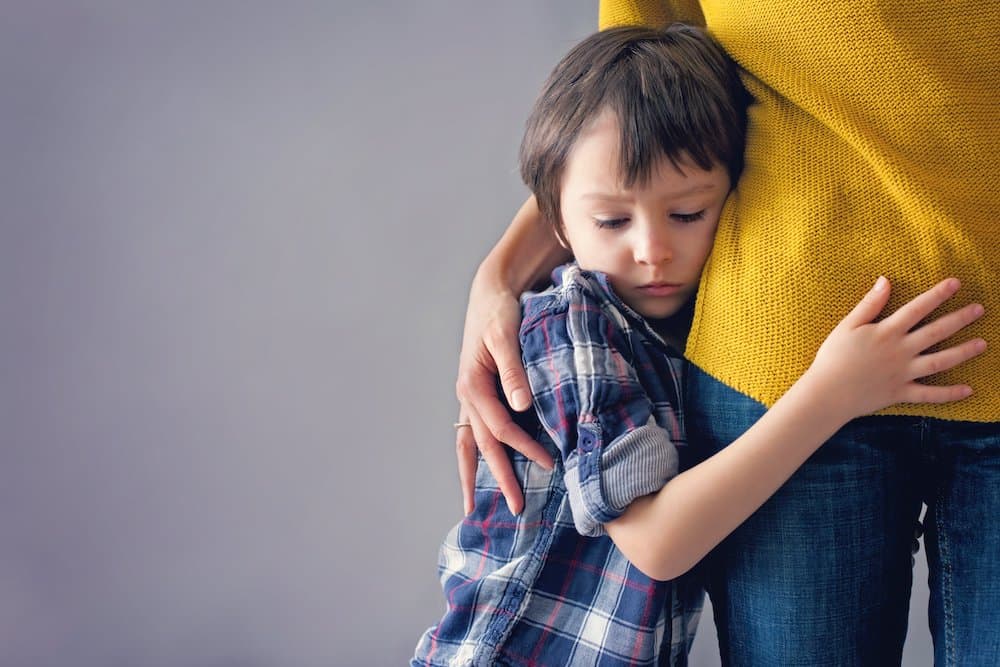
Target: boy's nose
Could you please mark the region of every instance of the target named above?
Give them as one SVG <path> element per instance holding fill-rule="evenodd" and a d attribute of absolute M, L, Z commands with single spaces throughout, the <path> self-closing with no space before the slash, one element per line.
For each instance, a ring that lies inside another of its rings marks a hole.
<path fill-rule="evenodd" d="M 663 230 L 651 230 L 642 234 L 635 244 L 634 253 L 636 262 L 642 264 L 656 265 L 673 260 L 673 248 L 667 233 Z"/>

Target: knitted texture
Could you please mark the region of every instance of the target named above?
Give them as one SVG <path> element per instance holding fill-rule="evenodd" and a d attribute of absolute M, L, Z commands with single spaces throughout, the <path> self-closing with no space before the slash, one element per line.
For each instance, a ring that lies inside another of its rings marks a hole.
<path fill-rule="evenodd" d="M 996 163 L 1000 132 L 1000 3 L 928 0 L 843 0 L 827 3 L 810 0 L 761 0 L 749 4 L 710 0 L 700 2 L 604 2 L 600 9 L 601 27 L 623 24 L 663 25 L 675 19 L 703 24 L 744 70 L 743 82 L 756 100 L 750 109 L 745 171 L 724 212 L 715 245 L 704 272 L 686 355 L 712 376 L 769 406 L 807 369 L 823 339 L 883 273 L 893 282 L 889 313 L 944 277 L 958 276 L 964 287 L 945 309 L 972 302 L 983 303 L 987 315 L 949 343 L 983 336 L 992 347 L 977 359 L 927 380 L 936 384 L 969 383 L 974 397 L 948 405 L 899 405 L 884 412 L 973 421 L 1000 421 L 1000 235 L 996 232 L 1000 210 L 1000 183 Z"/>

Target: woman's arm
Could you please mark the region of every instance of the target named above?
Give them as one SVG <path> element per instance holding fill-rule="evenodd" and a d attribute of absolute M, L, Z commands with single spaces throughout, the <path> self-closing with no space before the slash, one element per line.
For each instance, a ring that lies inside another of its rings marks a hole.
<path fill-rule="evenodd" d="M 520 412 L 531 407 L 530 393 L 522 364 L 516 333 L 521 320 L 518 296 L 521 292 L 544 279 L 553 268 L 570 257 L 547 225 L 542 223 L 534 197 L 530 197 L 521 208 L 500 240 L 480 266 L 472 283 L 466 316 L 456 389 L 461 406 L 458 422 L 471 424 L 471 429 L 461 428 L 457 432 L 456 446 L 465 513 L 471 512 L 477 462 L 476 449 L 477 445 L 495 477 L 513 513 L 518 514 L 524 506 L 522 493 L 504 450 L 504 442 L 547 468 L 552 466 L 551 458 L 545 450 L 514 423 L 495 390 L 498 375 L 509 405 Z"/>
<path fill-rule="evenodd" d="M 663 580 L 681 576 L 756 510 L 828 439 L 849 420 L 897 403 L 939 403 L 959 400 L 971 394 L 971 388 L 961 385 L 943 387 L 920 384 L 915 380 L 953 367 L 981 353 L 987 345 L 979 338 L 937 352 L 923 353 L 929 347 L 944 340 L 983 315 L 981 306 L 973 303 L 914 330 L 915 326 L 957 291 L 958 281 L 950 278 L 922 294 L 879 323 L 871 323 L 889 300 L 888 282 L 881 281 L 823 343 L 812 366 L 754 426 L 724 450 L 669 481 L 659 492 L 634 500 L 621 517 L 604 525 L 605 529 L 629 560 L 650 577 Z"/>
<path fill-rule="evenodd" d="M 541 223 L 533 195 L 525 202 L 500 240 L 479 267 L 471 287 L 461 350 L 456 390 L 460 402 L 459 423 L 470 423 L 472 428 L 459 428 L 456 438 L 456 449 L 465 513 L 471 512 L 478 448 L 496 478 L 512 512 L 519 513 L 523 506 L 523 496 L 501 443 L 505 443 L 542 465 L 551 466 L 551 459 L 538 444 L 514 424 L 495 390 L 497 376 L 510 406 L 519 411 L 530 408 L 530 394 L 520 359 L 516 338 L 520 315 L 516 298 L 522 291 L 545 278 L 550 270 L 571 256 L 558 243 L 548 226 Z M 599 4 L 599 24 L 602 29 L 619 25 L 665 26 L 675 20 L 705 26 L 698 0 L 601 0 Z"/>

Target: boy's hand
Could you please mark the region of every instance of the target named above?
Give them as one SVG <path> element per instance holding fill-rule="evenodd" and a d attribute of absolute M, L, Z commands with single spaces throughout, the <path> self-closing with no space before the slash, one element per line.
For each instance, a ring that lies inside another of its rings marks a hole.
<path fill-rule="evenodd" d="M 832 409 L 838 410 L 848 420 L 899 403 L 942 403 L 956 401 L 971 395 L 972 389 L 966 385 L 935 386 L 922 384 L 916 380 L 953 368 L 985 351 L 986 342 L 979 337 L 935 352 L 925 352 L 928 348 L 947 339 L 983 315 L 981 304 L 970 304 L 918 327 L 918 323 L 955 294 L 961 284 L 954 278 L 946 279 L 901 307 L 896 312 L 877 323 L 873 322 L 888 302 L 890 291 L 889 281 L 881 276 L 874 287 L 852 311 L 834 329 L 821 346 L 813 363 L 801 379 L 817 383 L 830 399 Z"/>
<path fill-rule="evenodd" d="M 471 428 L 457 428 L 456 447 L 465 514 L 472 512 L 477 461 L 477 445 L 504 495 L 511 513 L 518 514 L 523 510 L 523 495 L 504 448 L 503 442 L 549 470 L 553 467 L 552 459 L 544 448 L 513 422 L 505 405 L 499 399 L 495 388 L 498 375 L 509 405 L 520 412 L 531 407 L 531 396 L 521 359 L 517 336 L 520 319 L 520 310 L 517 298 L 505 289 L 487 286 L 483 277 L 477 274 L 473 282 L 466 317 L 456 390 L 461 405 L 459 423 L 469 423 Z"/>

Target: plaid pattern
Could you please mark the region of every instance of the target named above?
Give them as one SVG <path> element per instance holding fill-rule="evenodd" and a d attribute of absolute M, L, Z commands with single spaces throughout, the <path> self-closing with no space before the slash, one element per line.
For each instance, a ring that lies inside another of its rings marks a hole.
<path fill-rule="evenodd" d="M 515 416 L 521 426 L 552 451 L 558 465 L 549 473 L 513 451 L 509 454 L 526 498 L 522 515 L 511 515 L 488 468 L 481 460 L 477 475 L 475 511 L 450 531 L 440 551 L 439 572 L 447 601 L 444 618 L 422 635 L 410 666 L 564 666 L 685 665 L 702 604 L 701 585 L 690 574 L 670 582 L 654 581 L 633 567 L 604 533 L 601 524 L 619 516 L 632 499 L 658 490 L 677 470 L 678 449 L 685 446 L 680 399 L 683 362 L 642 319 L 617 298 L 604 275 L 565 265 L 554 272 L 555 288 L 522 297 L 521 349 L 535 401 L 536 412 Z"/>

